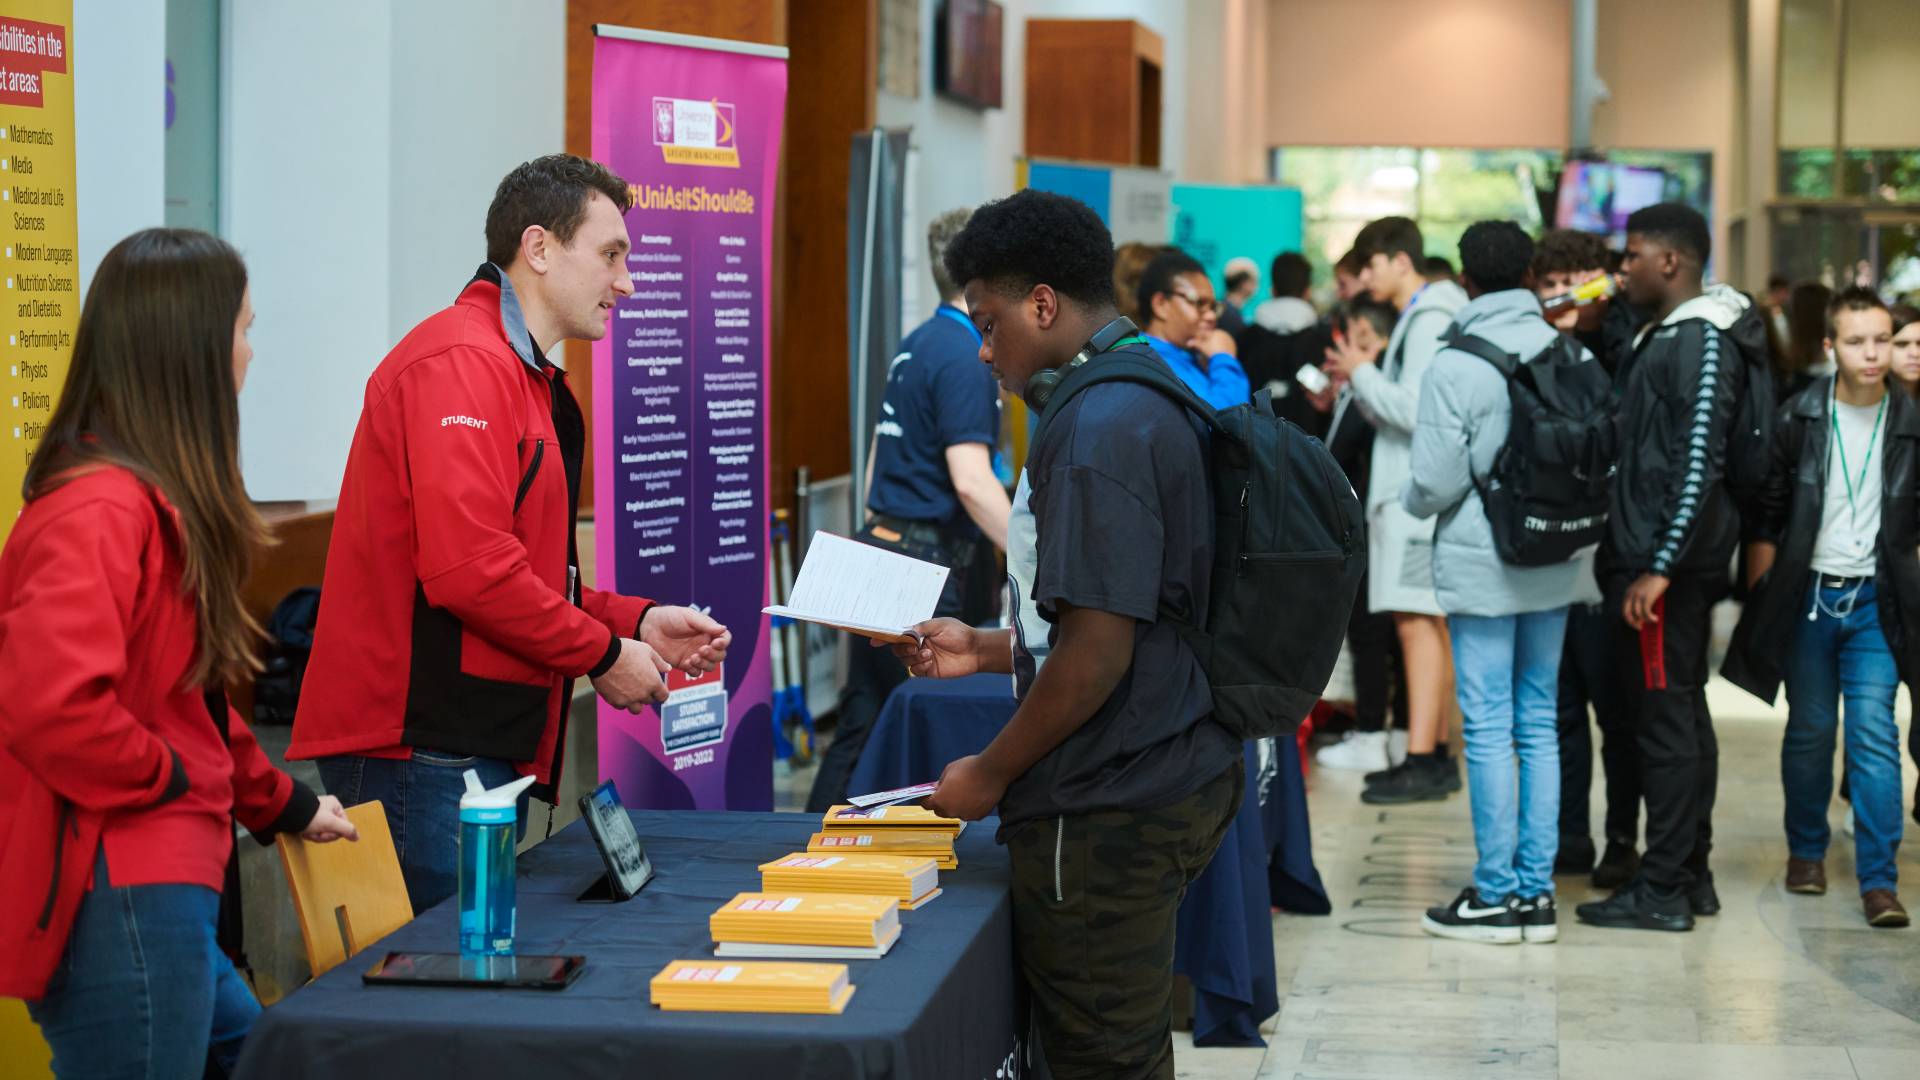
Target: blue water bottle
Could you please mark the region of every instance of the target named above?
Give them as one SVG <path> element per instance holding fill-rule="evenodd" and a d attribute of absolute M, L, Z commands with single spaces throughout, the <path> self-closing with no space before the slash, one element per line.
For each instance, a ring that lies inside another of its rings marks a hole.
<path fill-rule="evenodd" d="M 512 956 L 516 914 L 516 833 L 518 796 L 533 782 L 534 776 L 524 776 L 499 788 L 484 789 L 475 770 L 464 772 L 466 791 L 460 802 L 460 840 L 458 885 L 461 955 L 471 957 Z"/>

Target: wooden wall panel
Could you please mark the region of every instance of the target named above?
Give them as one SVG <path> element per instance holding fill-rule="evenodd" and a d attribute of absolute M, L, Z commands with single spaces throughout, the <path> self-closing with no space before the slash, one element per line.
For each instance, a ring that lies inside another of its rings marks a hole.
<path fill-rule="evenodd" d="M 791 54 L 771 271 L 769 463 L 772 507 L 791 507 L 793 470 L 804 463 L 819 476 L 839 475 L 849 468 L 847 384 L 846 213 L 851 137 L 873 125 L 878 48 L 878 21 L 876 0 L 572 0 L 568 3 L 566 144 L 570 153 L 590 153 L 592 25 L 599 23 L 787 45 Z M 568 343 L 569 377 L 591 423 L 591 348 L 584 343 Z M 591 513 L 591 461 L 582 496 L 582 516 Z"/>
<path fill-rule="evenodd" d="M 771 507 L 792 507 L 793 470 L 804 464 L 820 479 L 845 474 L 850 467 L 848 383 L 849 353 L 847 215 L 851 147 L 854 134 L 873 127 L 878 56 L 878 18 L 875 0 L 794 0 L 789 10 L 790 84 L 783 153 L 782 204 L 785 220 L 776 223 L 777 245 L 784 240 L 786 280 L 776 300 L 784 333 L 773 349 Z"/>
<path fill-rule="evenodd" d="M 786 0 L 567 0 L 565 151 L 587 157 L 591 152 L 593 25 L 605 24 L 772 44 L 786 44 Z M 569 381 L 585 413 L 589 448 L 593 445 L 592 350 L 588 342 L 569 341 L 564 348 Z M 780 339 L 779 296 L 782 277 L 779 211 L 776 206 L 774 255 L 769 277 L 774 293 L 774 324 L 769 330 L 776 356 Z M 593 455 L 589 449 L 584 469 L 580 512 L 583 519 L 593 516 Z"/>
<path fill-rule="evenodd" d="M 1159 166 L 1160 93 L 1159 74 L 1164 68 L 1163 43 L 1157 34 L 1129 20 L 1029 19 L 1026 27 L 1025 94 L 1025 151 L 1031 158 L 1051 158 L 1130 165 Z M 1153 68 L 1151 94 L 1143 88 L 1142 66 Z"/>

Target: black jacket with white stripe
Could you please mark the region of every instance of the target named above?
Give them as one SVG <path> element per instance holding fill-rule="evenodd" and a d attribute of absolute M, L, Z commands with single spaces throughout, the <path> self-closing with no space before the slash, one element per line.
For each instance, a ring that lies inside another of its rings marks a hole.
<path fill-rule="evenodd" d="M 1642 332 L 1625 375 L 1619 419 L 1622 454 L 1613 486 L 1604 562 L 1613 576 L 1726 574 L 1741 533 L 1740 513 L 1724 482 L 1733 422 L 1747 388 L 1749 366 L 1767 364 L 1765 325 L 1749 299 L 1730 287 L 1717 284 Z"/>

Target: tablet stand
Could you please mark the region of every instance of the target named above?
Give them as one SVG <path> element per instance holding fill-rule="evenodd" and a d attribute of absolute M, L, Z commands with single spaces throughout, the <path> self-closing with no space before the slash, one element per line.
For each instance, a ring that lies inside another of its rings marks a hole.
<path fill-rule="evenodd" d="M 603 872 L 575 900 L 579 903 L 621 903 L 632 899 L 632 895 L 622 897 L 617 895 L 612 886 L 610 875 Z M 635 896 L 652 879 L 653 874 L 650 866 L 648 872 L 634 891 Z"/>

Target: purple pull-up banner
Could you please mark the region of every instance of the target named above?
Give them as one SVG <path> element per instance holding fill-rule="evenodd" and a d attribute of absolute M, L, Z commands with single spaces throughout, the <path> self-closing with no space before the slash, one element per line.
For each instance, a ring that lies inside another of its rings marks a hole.
<path fill-rule="evenodd" d="M 785 48 L 596 26 L 592 108 L 592 155 L 628 180 L 635 204 L 627 215 L 634 294 L 617 305 L 610 333 L 593 347 L 595 499 L 598 588 L 706 608 L 735 635 L 723 669 L 696 679 L 673 675 L 667 704 L 637 716 L 599 703 L 600 776 L 614 781 L 626 805 L 651 808 L 768 810 L 772 804 L 771 660 L 768 624 L 767 389 L 772 219 L 787 78 Z"/>

